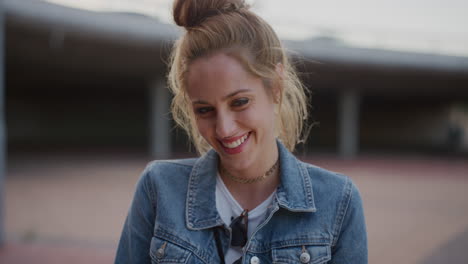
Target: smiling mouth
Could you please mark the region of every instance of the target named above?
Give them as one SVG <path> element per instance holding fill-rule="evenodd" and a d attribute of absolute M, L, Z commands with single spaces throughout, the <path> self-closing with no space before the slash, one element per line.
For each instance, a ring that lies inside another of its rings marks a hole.
<path fill-rule="evenodd" d="M 234 141 L 228 143 L 221 141 L 222 146 L 229 149 L 234 149 L 238 147 L 249 137 L 250 133 L 251 132 L 245 134 L 245 135 L 238 139 Z"/>

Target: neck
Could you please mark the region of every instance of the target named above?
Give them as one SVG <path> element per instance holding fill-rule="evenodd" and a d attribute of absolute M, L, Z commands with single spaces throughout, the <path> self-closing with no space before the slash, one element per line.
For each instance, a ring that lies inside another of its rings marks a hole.
<path fill-rule="evenodd" d="M 242 184 L 251 184 L 259 182 L 264 180 L 275 173 L 277 169 L 279 164 L 278 158 L 271 168 L 268 169 L 265 173 L 254 178 L 245 178 L 239 177 L 230 173 L 221 165 L 220 167 L 220 171 L 222 175 L 229 178 L 229 179 Z"/>
<path fill-rule="evenodd" d="M 276 144 L 274 151 L 265 151 L 265 153 L 270 153 L 274 155 L 265 155 L 265 158 L 251 166 L 254 167 L 243 170 L 235 170 L 228 168 L 224 168 L 226 172 L 236 176 L 237 178 L 248 179 L 255 179 L 264 175 L 269 169 L 273 167 L 273 169 L 269 175 L 263 179 L 246 184 L 238 181 L 234 180 L 225 173 L 223 173 L 223 164 L 219 163 L 219 172 L 222 179 L 226 186 L 237 201 L 245 209 L 252 210 L 262 202 L 275 191 L 280 182 L 280 166 L 273 166 L 277 160 L 279 165 L 279 154 Z"/>
<path fill-rule="evenodd" d="M 280 162 L 279 161 L 279 154 L 277 145 L 275 140 L 266 149 L 262 150 L 262 155 L 255 155 L 255 161 L 248 161 L 249 165 L 247 166 L 242 166 L 242 168 L 236 167 L 230 161 L 224 162 L 222 156 L 219 162 L 219 171 L 222 176 L 224 181 L 225 177 L 228 181 L 227 173 L 241 179 L 253 180 L 263 176 L 269 169 L 273 167 L 276 161 Z M 261 179 L 260 183 L 264 181 Z M 225 173 L 222 173 L 224 169 Z"/>
<path fill-rule="evenodd" d="M 221 174 L 224 183 L 231 194 L 235 199 L 244 209 L 253 210 L 274 192 L 280 183 L 280 179 L 279 168 L 277 168 L 273 174 L 269 177 L 261 181 L 255 183 L 247 184 L 241 183 L 234 181 L 227 177 L 225 177 Z"/>

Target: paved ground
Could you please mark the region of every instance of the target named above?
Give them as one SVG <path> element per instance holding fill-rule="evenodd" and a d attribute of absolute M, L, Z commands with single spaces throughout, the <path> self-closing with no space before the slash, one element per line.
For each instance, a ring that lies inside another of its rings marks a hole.
<path fill-rule="evenodd" d="M 87 246 L 79 246 L 69 243 L 62 244 L 56 243 L 39 242 L 31 243 L 10 243 L 0 249 L 0 263 L 9 264 L 24 264 L 28 263 L 43 264 L 53 264 L 64 263 L 68 264 L 99 263 L 113 263 L 115 251 L 113 248 L 94 248 Z"/>
<path fill-rule="evenodd" d="M 112 263 L 117 242 L 132 195 L 135 182 L 147 161 L 144 157 L 107 155 L 74 155 L 14 156 L 10 158 L 6 187 L 6 225 L 8 244 L 0 250 L 0 263 Z M 350 175 L 361 191 L 364 202 L 369 238 L 369 263 L 390 264 L 396 263 L 417 264 L 452 263 L 468 263 L 468 160 L 419 157 L 396 158 L 391 156 L 363 157 L 353 161 L 345 161 L 323 156 L 307 158 L 312 162 L 323 167 Z"/>

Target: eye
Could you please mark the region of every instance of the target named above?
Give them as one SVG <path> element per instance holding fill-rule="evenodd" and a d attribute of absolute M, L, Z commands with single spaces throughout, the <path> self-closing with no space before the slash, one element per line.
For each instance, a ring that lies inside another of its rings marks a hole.
<path fill-rule="evenodd" d="M 247 98 L 240 98 L 233 100 L 233 101 L 231 105 L 235 107 L 240 107 L 245 105 L 251 101 Z"/>
<path fill-rule="evenodd" d="M 205 115 L 213 111 L 214 110 L 213 107 L 200 107 L 195 109 L 195 113 L 198 115 Z"/>

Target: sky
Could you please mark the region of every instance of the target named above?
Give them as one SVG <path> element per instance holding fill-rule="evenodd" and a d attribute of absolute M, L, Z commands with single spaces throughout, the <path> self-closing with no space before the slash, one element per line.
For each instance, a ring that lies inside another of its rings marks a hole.
<path fill-rule="evenodd" d="M 468 1 L 464 0 L 330 0 L 323 1 L 308 0 L 247 0 L 252 6 L 253 10 L 270 23 L 282 39 L 303 40 L 319 36 L 333 37 L 349 45 L 361 47 L 463 56 L 468 56 Z M 172 0 L 47 0 L 51 2 L 77 8 L 99 11 L 118 11 L 139 13 L 154 17 L 166 23 L 172 23 L 171 16 Z"/>

